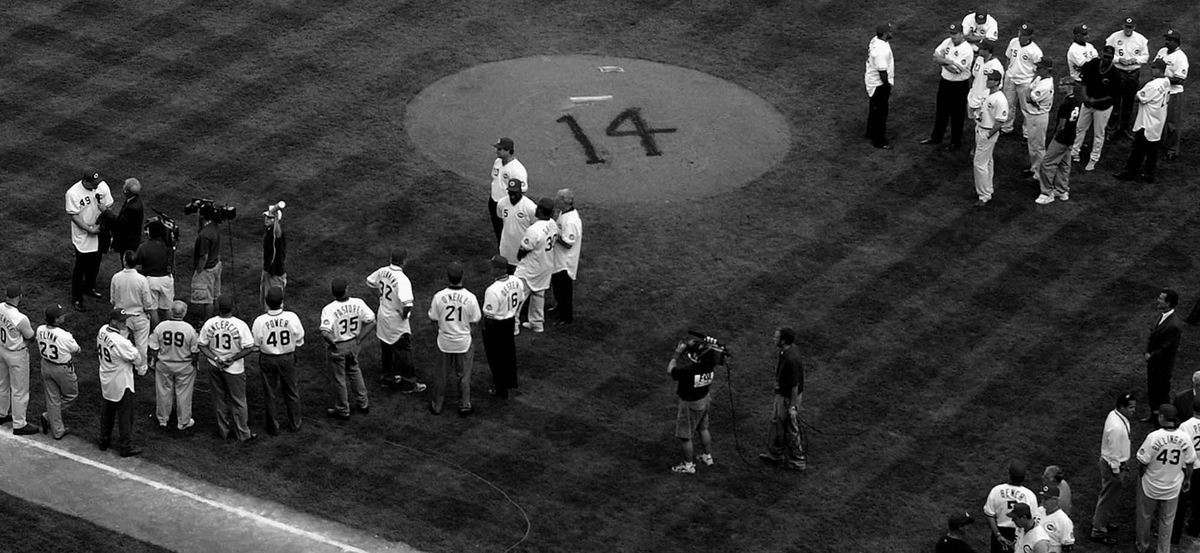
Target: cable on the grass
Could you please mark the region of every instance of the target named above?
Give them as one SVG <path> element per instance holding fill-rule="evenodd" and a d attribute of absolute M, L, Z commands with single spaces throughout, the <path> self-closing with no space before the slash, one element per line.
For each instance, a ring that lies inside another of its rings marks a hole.
<path fill-rule="evenodd" d="M 735 450 L 743 463 L 749 466 L 755 466 L 745 457 L 745 453 L 740 441 L 740 437 L 737 427 L 737 422 L 734 399 L 733 384 L 731 367 L 727 359 L 725 365 L 727 374 L 726 383 L 726 387 L 728 395 L 731 421 L 735 446 Z"/>

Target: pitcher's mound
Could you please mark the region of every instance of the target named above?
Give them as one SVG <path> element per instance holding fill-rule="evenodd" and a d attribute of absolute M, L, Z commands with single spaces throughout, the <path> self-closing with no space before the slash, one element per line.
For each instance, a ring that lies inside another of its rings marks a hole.
<path fill-rule="evenodd" d="M 528 168 L 530 197 L 552 196 L 558 188 L 574 188 L 578 202 L 625 202 L 677 199 L 711 195 L 736 188 L 765 173 L 785 157 L 791 140 L 786 120 L 769 103 L 743 87 L 694 70 L 641 60 L 581 55 L 531 57 L 484 64 L 444 78 L 424 89 L 408 106 L 406 128 L 417 147 L 438 164 L 478 185 L 482 194 L 488 191 L 497 138 L 513 137 L 517 157 Z"/>

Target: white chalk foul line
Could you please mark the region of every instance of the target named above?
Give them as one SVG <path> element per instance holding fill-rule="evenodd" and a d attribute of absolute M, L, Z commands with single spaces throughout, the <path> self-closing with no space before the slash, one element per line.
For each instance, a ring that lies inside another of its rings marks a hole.
<path fill-rule="evenodd" d="M 336 547 L 347 553 L 372 553 L 367 551 L 326 537 L 322 535 L 286 524 L 242 508 L 224 504 L 176 487 L 149 479 L 129 472 L 32 439 L 25 438 L 0 431 L 0 437 L 16 441 L 113 474 L 121 478 L 133 481 L 201 503 L 257 522 L 331 546 Z"/>

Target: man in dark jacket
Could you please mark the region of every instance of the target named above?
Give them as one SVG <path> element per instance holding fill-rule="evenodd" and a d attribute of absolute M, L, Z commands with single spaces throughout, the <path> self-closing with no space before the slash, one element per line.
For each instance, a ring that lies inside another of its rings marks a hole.
<path fill-rule="evenodd" d="M 1159 313 L 1149 335 L 1145 357 L 1147 365 L 1147 386 L 1149 403 L 1154 410 L 1158 406 L 1169 402 L 1171 376 L 1182 332 L 1182 324 L 1174 312 L 1178 302 L 1178 293 L 1170 289 L 1161 289 L 1156 301 Z M 1155 422 L 1158 413 L 1152 412 L 1148 417 L 1141 420 L 1143 422 Z"/>

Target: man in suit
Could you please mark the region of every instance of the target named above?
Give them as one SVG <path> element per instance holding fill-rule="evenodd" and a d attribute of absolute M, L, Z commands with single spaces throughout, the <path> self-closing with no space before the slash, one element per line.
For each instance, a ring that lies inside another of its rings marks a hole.
<path fill-rule="evenodd" d="M 1178 293 L 1170 289 L 1161 289 L 1156 302 L 1156 306 L 1160 312 L 1149 336 L 1145 357 L 1147 365 L 1147 384 L 1149 403 L 1153 407 L 1169 402 L 1171 375 L 1182 332 L 1182 325 L 1175 313 L 1175 308 L 1178 303 Z M 1157 416 L 1157 412 L 1153 412 L 1141 422 L 1154 422 Z"/>

